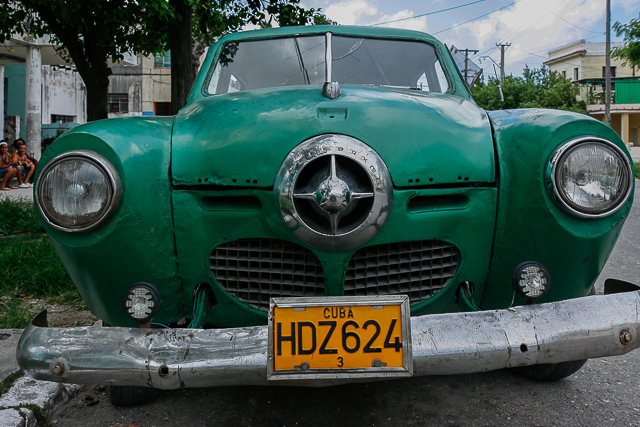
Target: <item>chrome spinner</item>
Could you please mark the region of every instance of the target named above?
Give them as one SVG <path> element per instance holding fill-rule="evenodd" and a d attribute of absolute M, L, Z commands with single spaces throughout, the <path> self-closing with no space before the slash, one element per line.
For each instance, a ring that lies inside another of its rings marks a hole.
<path fill-rule="evenodd" d="M 285 159 L 278 173 L 276 181 L 277 197 L 282 218 L 289 229 L 304 242 L 318 249 L 335 252 L 353 249 L 365 243 L 375 236 L 386 221 L 392 204 L 392 184 L 388 169 L 378 154 L 363 142 L 349 136 L 328 134 L 311 138 L 294 148 Z"/>

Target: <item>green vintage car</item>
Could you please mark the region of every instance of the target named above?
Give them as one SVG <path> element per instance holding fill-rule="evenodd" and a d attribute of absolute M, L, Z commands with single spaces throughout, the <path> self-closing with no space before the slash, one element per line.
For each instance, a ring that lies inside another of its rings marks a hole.
<path fill-rule="evenodd" d="M 20 365 L 33 378 L 64 382 L 109 384 L 116 391 L 138 386 L 159 389 L 247 384 L 321 385 L 406 376 L 467 373 L 515 367 L 530 377 L 551 380 L 572 374 L 589 358 L 622 354 L 638 347 L 637 291 L 589 297 L 631 208 L 634 180 L 628 150 L 612 129 L 587 116 L 563 111 L 532 109 L 488 112 L 478 107 L 446 47 L 428 34 L 394 29 L 320 26 L 249 31 L 224 37 L 210 49 L 185 107 L 174 117 L 135 117 L 94 122 L 70 130 L 47 149 L 40 163 L 35 191 L 40 219 L 60 257 L 92 312 L 105 322 L 101 327 L 46 328 L 46 314 L 39 315 L 25 331 L 17 351 Z"/>

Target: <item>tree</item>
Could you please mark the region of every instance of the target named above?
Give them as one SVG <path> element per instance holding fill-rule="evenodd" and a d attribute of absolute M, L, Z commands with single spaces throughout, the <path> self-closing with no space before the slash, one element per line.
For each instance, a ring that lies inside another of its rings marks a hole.
<path fill-rule="evenodd" d="M 199 36 L 202 41 L 206 42 L 229 32 L 236 31 L 248 22 L 267 27 L 273 18 L 284 25 L 295 22 L 304 24 L 314 22 L 319 11 L 302 9 L 299 5 L 299 0 L 250 0 L 246 2 L 238 0 L 129 0 L 0 0 L 0 44 L 15 34 L 28 34 L 35 37 L 51 35 L 53 44 L 61 46 L 59 52 L 63 58 L 74 63 L 87 88 L 87 115 L 89 121 L 107 118 L 107 93 L 111 71 L 107 62 L 122 60 L 126 52 L 149 54 L 171 49 L 175 68 L 172 74 L 172 98 L 177 99 L 174 112 L 183 106 L 196 74 L 192 53 L 192 34 Z M 267 21 L 264 9 L 271 16 Z"/>
<path fill-rule="evenodd" d="M 476 103 L 483 108 L 488 110 L 522 108 L 541 108 L 558 109 L 586 113 L 586 107 L 584 101 L 576 101 L 576 97 L 579 93 L 579 87 L 556 72 L 551 72 L 546 66 L 539 69 L 532 69 L 525 67 L 523 71 L 523 77 L 506 76 L 502 87 L 504 95 L 504 105 L 501 104 L 497 78 L 490 78 L 488 83 L 481 81 L 472 88 L 472 94 Z"/>
<path fill-rule="evenodd" d="M 624 60 L 623 65 L 629 64 L 634 67 L 640 66 L 640 15 L 639 18 L 630 20 L 628 24 L 621 24 L 620 22 L 616 22 L 613 27 L 618 37 L 623 36 L 625 44 L 623 47 L 614 47 L 611 52 L 612 56 Z"/>
<path fill-rule="evenodd" d="M 143 53 L 147 54 L 157 50 L 159 40 L 167 40 L 166 32 L 159 31 L 162 23 L 168 27 L 175 19 L 174 11 L 166 1 L 158 0 L 0 0 L 0 43 L 8 39 L 14 34 L 28 34 L 35 37 L 51 35 L 53 44 L 61 46 L 59 53 L 63 58 L 74 63 L 85 84 L 87 91 L 87 109 L 88 121 L 107 118 L 107 93 L 111 71 L 108 65 L 108 60 L 115 61 L 122 60 L 127 52 Z M 148 21 L 141 18 L 150 16 L 154 25 L 148 25 Z"/>

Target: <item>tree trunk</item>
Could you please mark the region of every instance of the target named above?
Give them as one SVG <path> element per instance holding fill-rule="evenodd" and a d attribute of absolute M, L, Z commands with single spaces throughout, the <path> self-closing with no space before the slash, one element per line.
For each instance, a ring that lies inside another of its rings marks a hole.
<path fill-rule="evenodd" d="M 171 110 L 172 114 L 176 114 L 180 109 L 186 105 L 187 98 L 195 79 L 195 74 L 192 62 L 192 10 L 190 5 L 184 0 L 169 0 L 169 4 L 175 9 L 176 13 L 180 17 L 178 21 L 169 31 L 171 55 Z"/>
<path fill-rule="evenodd" d="M 84 76 L 80 73 L 87 90 L 87 121 L 93 121 L 108 118 L 107 111 L 107 97 L 109 81 L 108 75 L 102 78 L 98 78 L 95 74 L 88 76 Z M 104 67 L 107 67 L 106 62 Z"/>

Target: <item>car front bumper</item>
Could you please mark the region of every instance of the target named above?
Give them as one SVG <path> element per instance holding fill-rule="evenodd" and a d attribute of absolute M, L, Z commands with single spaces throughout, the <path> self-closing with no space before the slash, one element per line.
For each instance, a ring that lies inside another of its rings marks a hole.
<path fill-rule="evenodd" d="M 150 329 L 103 327 L 46 328 L 46 312 L 42 312 L 25 330 L 18 344 L 17 357 L 21 369 L 33 379 L 70 383 L 149 386 L 161 389 L 171 389 L 234 385 L 267 385 L 268 337 L 267 326 L 220 329 Z M 603 296 L 592 296 L 564 301 L 489 311 L 428 315 L 410 318 L 414 376 L 474 373 L 513 367 L 552 363 L 625 354 L 639 346 L 640 290 Z M 346 377 L 333 380 L 285 380 L 289 385 L 328 385 L 355 381 Z"/>

